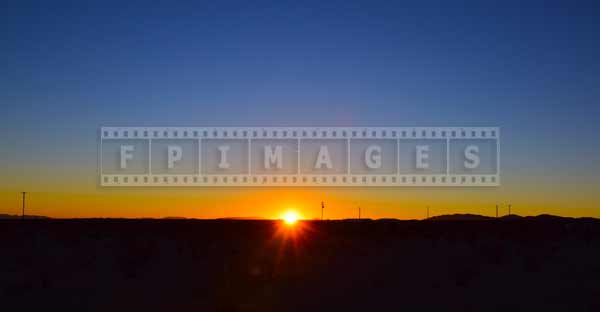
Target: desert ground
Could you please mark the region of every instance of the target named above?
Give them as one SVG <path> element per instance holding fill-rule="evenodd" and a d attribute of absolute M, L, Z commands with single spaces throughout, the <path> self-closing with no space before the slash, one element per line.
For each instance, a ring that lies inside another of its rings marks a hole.
<path fill-rule="evenodd" d="M 600 220 L 540 216 L 523 218 L 438 218 L 420 221 L 378 220 L 301 221 L 292 226 L 271 220 L 131 220 L 109 219 L 63 220 L 0 220 L 0 303 L 9 311 L 49 309 L 55 311 L 419 311 L 600 311 Z"/>

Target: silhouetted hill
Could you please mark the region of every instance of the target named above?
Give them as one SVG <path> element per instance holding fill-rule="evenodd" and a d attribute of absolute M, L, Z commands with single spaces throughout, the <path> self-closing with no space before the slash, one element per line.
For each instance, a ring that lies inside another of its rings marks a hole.
<path fill-rule="evenodd" d="M 499 217 L 499 219 L 504 220 L 516 220 L 521 219 L 524 217 L 514 214 L 508 214 L 510 215 L 506 215 Z M 530 217 L 533 218 L 537 218 L 537 216 L 535 217 Z"/>
<path fill-rule="evenodd" d="M 4 214 L 0 214 L 0 219 L 20 219 L 23 217 L 20 215 L 14 215 Z M 25 215 L 25 219 L 48 219 L 50 218 L 45 216 L 29 215 Z"/>
<path fill-rule="evenodd" d="M 568 217 L 564 217 L 547 214 L 543 214 L 533 217 L 525 217 L 528 218 L 534 218 L 538 220 L 558 221 L 573 220 L 573 218 Z"/>
<path fill-rule="evenodd" d="M 372 219 L 368 218 L 360 218 L 362 219 L 354 218 L 347 218 L 349 219 L 344 219 L 339 221 L 350 222 L 369 222 L 373 221 Z"/>
<path fill-rule="evenodd" d="M 257 217 L 225 217 L 223 218 L 219 218 L 215 220 L 266 220 L 265 218 Z"/>
<path fill-rule="evenodd" d="M 461 221 L 480 220 L 489 220 L 494 219 L 494 218 L 486 216 L 471 214 L 454 214 L 450 215 L 443 215 L 431 217 L 426 220 L 437 221 Z"/>
<path fill-rule="evenodd" d="M 443 215 L 431 217 L 425 220 L 449 221 L 453 221 L 492 220 L 521 220 L 548 221 L 562 221 L 575 220 L 574 218 L 557 216 L 553 215 L 546 214 L 542 214 L 537 216 L 527 216 L 525 217 L 514 214 L 506 215 L 498 217 L 498 218 L 473 214 L 453 214 L 449 215 Z M 580 220 L 598 220 L 593 218 L 580 218 Z"/>

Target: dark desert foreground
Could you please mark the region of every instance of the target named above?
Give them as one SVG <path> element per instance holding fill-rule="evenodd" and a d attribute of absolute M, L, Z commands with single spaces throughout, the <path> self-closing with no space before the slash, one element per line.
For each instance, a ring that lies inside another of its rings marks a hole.
<path fill-rule="evenodd" d="M 303 221 L 290 228 L 277 221 L 225 220 L 0 220 L 0 303 L 3 311 L 46 309 L 61 311 L 318 311 L 435 311 L 600 311 L 600 222 L 593 219 L 571 219 L 542 216 L 536 218 L 406 221 L 389 220 Z"/>

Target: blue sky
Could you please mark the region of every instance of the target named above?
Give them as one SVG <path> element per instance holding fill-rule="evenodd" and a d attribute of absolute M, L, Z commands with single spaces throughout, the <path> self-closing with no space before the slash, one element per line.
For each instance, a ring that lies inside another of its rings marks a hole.
<path fill-rule="evenodd" d="M 0 23 L 0 100 L 2 111 L 0 118 L 0 167 L 9 172 L 0 183 L 5 189 L 38 182 L 30 176 L 40 170 L 69 176 L 81 171 L 95 174 L 97 128 L 102 125 L 236 125 L 439 126 L 498 126 L 502 128 L 503 176 L 524 182 L 556 185 L 560 181 L 598 185 L 599 181 L 600 97 L 600 5 L 595 1 L 481 2 L 420 1 L 416 3 L 364 1 L 267 2 L 229 1 L 188 3 L 104 2 L 39 2 L 16 1 L 2 4 Z M 592 191 L 579 195 L 593 201 L 599 197 Z M 545 196 L 552 196 L 551 187 Z"/>

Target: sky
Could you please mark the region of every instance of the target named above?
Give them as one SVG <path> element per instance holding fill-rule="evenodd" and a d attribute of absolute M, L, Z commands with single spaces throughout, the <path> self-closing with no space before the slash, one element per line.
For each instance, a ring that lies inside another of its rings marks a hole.
<path fill-rule="evenodd" d="M 364 216 L 374 218 L 423 218 L 428 205 L 432 214 L 459 213 L 494 214 L 496 202 L 504 213 L 509 202 L 517 215 L 549 214 L 600 217 L 598 189 L 600 185 L 600 58 L 600 4 L 596 1 L 474 1 L 470 2 L 452 1 L 294 1 L 96 2 L 47 2 L 10 1 L 0 4 L 0 213 L 20 214 L 20 191 L 28 190 L 28 213 L 56 217 L 278 217 L 285 209 L 297 209 L 306 219 L 320 216 L 320 201 L 326 201 L 326 218 L 353 218 L 359 205 Z M 97 162 L 98 130 L 100 126 L 497 126 L 501 128 L 502 185 L 494 188 L 254 188 L 108 189 L 99 187 Z"/>

